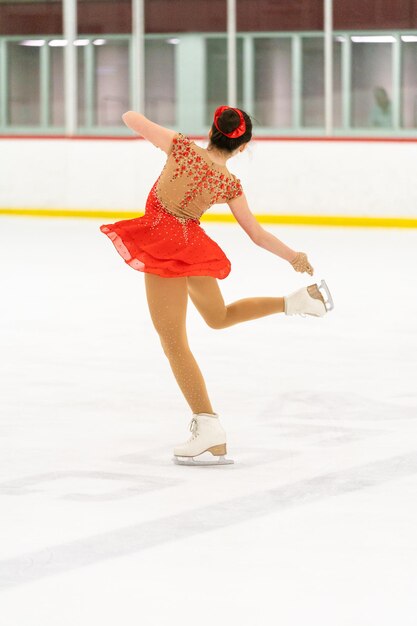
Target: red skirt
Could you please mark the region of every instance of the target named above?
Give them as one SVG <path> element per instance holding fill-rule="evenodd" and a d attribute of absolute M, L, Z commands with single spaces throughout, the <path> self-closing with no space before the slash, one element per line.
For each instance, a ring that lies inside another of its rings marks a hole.
<path fill-rule="evenodd" d="M 159 275 L 163 277 L 210 276 L 221 279 L 226 278 L 231 270 L 231 263 L 219 245 L 207 235 L 202 228 L 198 219 L 176 217 L 163 206 L 156 194 L 157 179 L 148 196 L 144 216 L 100 226 L 100 230 L 109 237 L 117 251 L 127 264 L 135 270 Z"/>

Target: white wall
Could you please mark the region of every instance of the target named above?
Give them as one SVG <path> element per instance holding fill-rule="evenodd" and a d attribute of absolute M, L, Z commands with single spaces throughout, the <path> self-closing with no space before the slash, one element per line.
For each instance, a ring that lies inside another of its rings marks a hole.
<path fill-rule="evenodd" d="M 229 169 L 241 179 L 253 213 L 404 217 L 417 217 L 417 187 L 415 183 L 415 164 L 417 160 L 417 142 L 359 141 L 253 140 L 244 153 L 228 162 Z M 74 209 L 94 209 L 143 211 L 148 193 L 165 163 L 166 155 L 144 140 L 121 140 L 9 139 L 1 138 L 0 143 L 0 207 Z M 228 205 L 215 205 L 210 212 L 229 212 Z M 198 140 L 199 144 L 205 146 L 205 142 Z"/>

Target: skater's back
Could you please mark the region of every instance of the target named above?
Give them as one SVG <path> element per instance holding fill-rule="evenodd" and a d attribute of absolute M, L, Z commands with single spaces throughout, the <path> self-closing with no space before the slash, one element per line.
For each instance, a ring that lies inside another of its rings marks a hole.
<path fill-rule="evenodd" d="M 178 217 L 186 217 L 197 219 L 212 205 L 218 203 L 225 203 L 243 193 L 241 182 L 234 174 L 230 173 L 226 166 L 215 162 L 211 159 L 206 150 L 197 145 L 187 137 L 179 132 L 174 136 L 167 160 L 158 180 L 156 191 L 159 199 L 166 208 Z"/>

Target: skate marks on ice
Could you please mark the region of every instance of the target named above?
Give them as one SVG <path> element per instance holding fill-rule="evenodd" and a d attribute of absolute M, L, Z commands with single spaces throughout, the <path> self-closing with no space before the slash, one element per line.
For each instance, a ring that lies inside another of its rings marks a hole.
<path fill-rule="evenodd" d="M 38 494 L 45 497 L 73 501 L 94 502 L 120 500 L 141 495 L 145 493 L 178 485 L 183 481 L 166 477 L 159 477 L 117 472 L 91 471 L 58 471 L 32 475 L 0 483 L 0 495 L 26 495 Z M 113 488 L 113 484 L 122 485 L 116 489 Z M 74 486 L 80 490 L 73 493 Z"/>
<path fill-rule="evenodd" d="M 294 483 L 225 500 L 192 510 L 102 533 L 85 538 L 53 546 L 0 562 L 0 588 L 5 589 L 97 563 L 135 553 L 173 541 L 178 541 L 197 535 L 290 508 L 381 485 L 390 481 L 417 474 L 417 450 L 409 453 L 364 464 L 346 470 L 330 472 L 308 479 L 301 480 Z"/>
<path fill-rule="evenodd" d="M 290 392 L 279 393 L 271 399 L 267 406 L 258 413 L 258 417 L 262 420 L 275 420 L 278 416 L 288 418 L 319 419 L 335 421 L 341 423 L 345 420 L 358 420 L 373 423 L 382 421 L 417 420 L 417 399 L 409 404 L 395 403 L 381 399 L 367 397 L 352 391 L 347 392 L 327 391 L 318 392 L 310 390 L 301 389 Z"/>
<path fill-rule="evenodd" d="M 369 437 L 373 437 L 387 430 L 376 429 L 356 428 L 340 426 L 336 426 L 333 424 L 314 425 L 309 423 L 295 423 L 283 420 L 281 420 L 271 426 L 278 432 L 282 442 L 289 446 L 316 446 L 320 447 L 331 446 L 344 445 L 356 442 Z"/>
<path fill-rule="evenodd" d="M 402 419 L 406 424 L 417 418 L 417 407 L 370 398 L 354 393 L 301 391 L 279 393 L 268 402 L 257 415 L 257 423 L 275 429 L 285 441 L 286 445 L 305 445 L 322 447 L 347 444 L 397 430 Z"/>
<path fill-rule="evenodd" d="M 259 424 L 278 432 L 281 439 L 288 446 L 295 446 L 327 447 L 345 445 L 395 431 L 405 427 L 417 418 L 417 406 L 408 398 L 400 397 L 398 403 L 366 397 L 360 394 L 328 391 L 322 392 L 299 390 L 299 391 L 279 393 L 268 402 L 257 415 Z"/>

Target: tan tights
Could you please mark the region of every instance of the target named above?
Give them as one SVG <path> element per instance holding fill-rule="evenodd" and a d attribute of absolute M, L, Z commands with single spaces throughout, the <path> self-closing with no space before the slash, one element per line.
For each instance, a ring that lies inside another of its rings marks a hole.
<path fill-rule="evenodd" d="M 202 373 L 189 347 L 186 330 L 186 316 L 188 295 L 208 326 L 214 329 L 222 329 L 235 324 L 284 311 L 284 297 L 259 297 L 245 298 L 226 305 L 216 279 L 208 276 L 198 276 L 175 278 L 166 278 L 145 272 L 145 288 L 151 319 L 160 339 L 161 344 L 179 386 L 193 413 L 214 413 L 207 391 Z"/>

